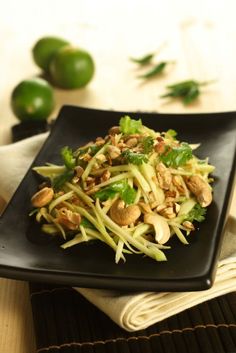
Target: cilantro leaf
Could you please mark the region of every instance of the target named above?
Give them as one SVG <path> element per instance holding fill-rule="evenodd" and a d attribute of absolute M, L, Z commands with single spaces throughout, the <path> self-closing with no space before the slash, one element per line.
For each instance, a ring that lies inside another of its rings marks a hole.
<path fill-rule="evenodd" d="M 192 150 L 190 146 L 186 143 L 182 142 L 180 146 L 170 148 L 160 156 L 161 161 L 167 166 L 170 167 L 175 167 L 175 168 L 180 166 L 186 164 L 186 162 L 192 158 Z"/>
<path fill-rule="evenodd" d="M 148 162 L 148 158 L 147 158 L 146 154 L 140 153 L 136 153 L 131 151 L 127 149 L 123 152 L 122 152 L 121 156 L 124 158 L 127 163 L 129 163 L 137 165 L 142 165 L 140 164 L 144 163 Z"/>
<path fill-rule="evenodd" d="M 110 185 L 110 187 L 113 191 L 118 192 L 119 192 L 119 193 L 123 191 L 127 184 L 128 183 L 124 180 L 123 180 L 116 182 Z"/>
<path fill-rule="evenodd" d="M 114 198 L 116 194 L 121 192 L 124 188 L 125 182 L 123 181 L 118 181 L 120 182 L 116 182 L 98 191 L 94 194 L 95 198 L 99 198 L 102 201 L 104 201 L 110 198 Z"/>
<path fill-rule="evenodd" d="M 127 204 L 131 204 L 135 202 L 134 201 L 136 197 L 136 193 L 137 193 L 135 189 L 130 186 L 131 185 L 126 184 L 126 185 L 123 191 L 121 191 L 120 196 L 123 201 Z"/>
<path fill-rule="evenodd" d="M 128 116 L 125 116 L 121 118 L 119 123 L 121 132 L 124 134 L 130 134 L 139 133 L 141 128 L 142 128 L 142 123 L 141 119 L 137 120 L 132 119 Z"/>
<path fill-rule="evenodd" d="M 66 146 L 61 149 L 61 156 L 66 167 L 66 168 L 70 170 L 74 168 L 76 163 L 76 160 L 74 156 L 73 157 L 73 153 L 72 149 L 67 146 Z"/>
<path fill-rule="evenodd" d="M 114 198 L 117 193 L 116 191 L 112 190 L 113 189 L 108 187 L 103 189 L 102 189 L 98 191 L 94 194 L 94 197 L 99 199 L 101 201 L 107 201 L 105 200 L 110 199 Z"/>
<path fill-rule="evenodd" d="M 195 221 L 199 222 L 203 222 L 205 220 L 206 210 L 207 212 L 206 208 L 201 207 L 201 205 L 197 203 L 188 214 L 186 220 L 190 221 L 191 222 Z"/>
<path fill-rule="evenodd" d="M 154 143 L 154 139 L 150 136 L 145 137 L 142 141 L 143 149 L 143 150 L 145 154 L 147 154 L 151 152 L 153 148 Z"/>
<path fill-rule="evenodd" d="M 116 182 L 96 192 L 94 196 L 102 201 L 106 201 L 107 199 L 111 199 L 115 197 L 118 193 L 119 194 L 121 198 L 126 204 L 130 204 L 134 202 L 136 195 L 136 190 L 129 186 L 127 182 L 123 180 L 122 181 Z"/>

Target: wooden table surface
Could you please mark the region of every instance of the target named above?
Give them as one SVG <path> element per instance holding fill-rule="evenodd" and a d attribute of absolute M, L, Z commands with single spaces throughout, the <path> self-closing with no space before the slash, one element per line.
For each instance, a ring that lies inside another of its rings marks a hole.
<path fill-rule="evenodd" d="M 1 7 L 0 18 L 0 62 L 1 66 L 0 91 L 0 145 L 11 143 L 11 126 L 18 123 L 10 108 L 9 101 L 12 90 L 17 83 L 23 79 L 38 75 L 39 71 L 32 60 L 31 49 L 37 39 L 45 35 L 55 35 L 64 37 L 76 45 L 88 50 L 93 55 L 96 65 L 96 74 L 91 84 L 84 89 L 72 91 L 56 90 L 56 107 L 52 115 L 54 118 L 63 104 L 72 104 L 89 107 L 129 111 L 152 111 L 185 113 L 231 111 L 236 109 L 236 26 L 235 15 L 236 5 L 235 1 L 200 0 L 196 1 L 179 0 L 115 1 L 69 0 L 64 2 L 56 0 L 35 2 L 28 0 L 15 1 L 9 0 Z M 28 286 L 26 282 L 0 278 L 0 353 L 31 353 L 36 351 Z M 165 85 L 192 78 L 199 80 L 217 80 L 206 88 L 197 102 L 188 107 L 183 106 L 180 102 L 166 102 L 159 97 L 165 90 Z M 128 58 L 132 56 L 140 56 L 160 50 L 155 61 L 167 60 L 176 61 L 165 74 L 144 84 L 135 77 L 141 72 Z M 236 215 L 236 194 L 235 192 L 230 213 Z"/>

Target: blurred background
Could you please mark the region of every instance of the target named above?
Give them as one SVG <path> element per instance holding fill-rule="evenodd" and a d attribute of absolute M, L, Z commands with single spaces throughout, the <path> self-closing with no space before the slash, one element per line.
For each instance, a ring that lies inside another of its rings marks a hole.
<path fill-rule="evenodd" d="M 73 90 L 55 89 L 56 103 L 52 116 L 55 117 L 63 104 L 73 104 L 88 107 L 131 111 L 192 112 L 234 110 L 236 106 L 236 72 L 235 68 L 236 46 L 236 27 L 235 16 L 236 4 L 234 0 L 203 0 L 195 1 L 177 0 L 154 1 L 148 0 L 115 0 L 111 1 L 75 0 L 60 1 L 52 0 L 31 1 L 27 0 L 16 1 L 8 0 L 1 9 L 0 18 L 0 51 L 1 55 L 0 104 L 1 109 L 0 120 L 0 145 L 11 142 L 10 127 L 18 122 L 10 108 L 9 101 L 12 90 L 21 80 L 38 75 L 40 71 L 32 60 L 31 50 L 37 40 L 46 35 L 55 35 L 66 39 L 75 45 L 89 51 L 95 61 L 96 73 L 90 84 L 83 89 Z M 158 97 L 165 92 L 165 85 L 192 78 L 199 80 L 216 80 L 215 83 L 205 88 L 205 92 L 198 101 L 187 108 L 177 101 L 168 102 Z M 137 57 L 159 50 L 156 61 L 167 60 L 176 61 L 164 74 L 143 84 L 137 77 L 138 70 L 136 65 L 129 60 L 130 56 Z"/>

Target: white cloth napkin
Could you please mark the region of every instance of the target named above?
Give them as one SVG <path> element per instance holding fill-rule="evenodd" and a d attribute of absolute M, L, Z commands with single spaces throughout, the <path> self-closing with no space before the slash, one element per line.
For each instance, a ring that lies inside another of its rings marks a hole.
<path fill-rule="evenodd" d="M 104 312 L 114 321 L 123 328 L 128 331 L 134 331 L 143 329 L 170 316 L 178 313 L 197 304 L 213 298 L 236 290 L 236 220 L 230 216 L 228 221 L 223 242 L 221 254 L 216 276 L 215 282 L 212 288 L 205 291 L 193 292 L 174 292 L 160 293 L 155 292 L 129 293 L 122 293 L 117 291 L 97 289 L 74 288 L 91 302 Z M 7 201 L 9 201 L 20 181 L 31 164 L 35 156 L 41 147 L 48 133 L 44 133 L 13 144 L 0 147 L 0 163 L 1 167 L 0 180 L 0 195 Z"/>

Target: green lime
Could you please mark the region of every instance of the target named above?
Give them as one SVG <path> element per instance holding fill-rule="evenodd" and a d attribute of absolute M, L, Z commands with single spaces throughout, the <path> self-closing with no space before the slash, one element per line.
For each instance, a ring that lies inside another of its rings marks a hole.
<path fill-rule="evenodd" d="M 95 68 L 94 62 L 90 54 L 86 51 L 75 47 L 69 46 L 65 46 L 58 51 L 54 56 L 50 64 L 50 72 L 53 83 L 57 86 L 66 89 L 72 89 L 81 88 L 87 85 L 91 80 L 94 74 Z"/>
<path fill-rule="evenodd" d="M 34 46 L 32 50 L 33 58 L 36 64 L 47 73 L 49 70 L 49 65 L 55 53 L 64 46 L 69 44 L 69 42 L 63 39 L 57 37 L 47 36 L 49 37 L 44 37 L 38 40 Z"/>
<path fill-rule="evenodd" d="M 21 121 L 35 121 L 46 120 L 52 111 L 54 107 L 54 95 L 52 87 L 48 83 L 48 82 L 40 78 L 34 78 L 20 82 L 14 89 L 11 96 L 11 107 L 16 117 Z"/>

